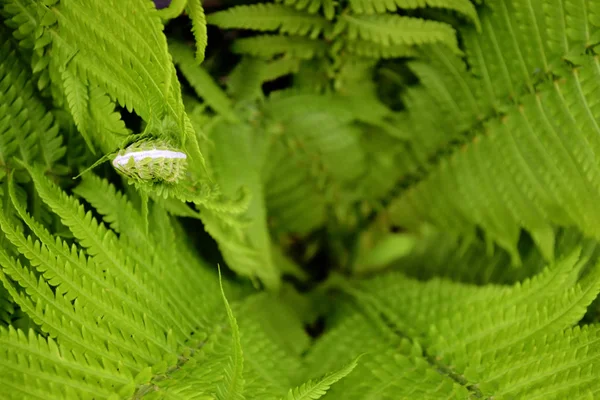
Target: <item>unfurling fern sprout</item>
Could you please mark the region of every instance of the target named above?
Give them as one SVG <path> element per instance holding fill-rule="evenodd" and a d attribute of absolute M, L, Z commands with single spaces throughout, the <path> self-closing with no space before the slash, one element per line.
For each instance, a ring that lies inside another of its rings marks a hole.
<path fill-rule="evenodd" d="M 152 181 L 157 182 L 177 183 L 184 176 L 187 165 L 187 155 L 183 152 L 172 147 L 163 141 L 148 141 L 144 140 L 135 143 L 120 151 L 112 162 L 115 169 L 129 178 L 139 183 Z"/>

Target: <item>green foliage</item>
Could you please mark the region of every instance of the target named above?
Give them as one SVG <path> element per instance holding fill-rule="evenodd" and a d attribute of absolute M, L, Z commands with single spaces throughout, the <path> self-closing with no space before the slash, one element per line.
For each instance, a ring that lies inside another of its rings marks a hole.
<path fill-rule="evenodd" d="M 482 287 L 439 279 L 422 282 L 409 278 L 401 273 L 385 274 L 363 282 L 340 282 L 342 290 L 350 296 L 330 330 L 311 351 L 308 357 L 314 370 L 328 369 L 340 359 L 348 358 L 365 348 L 370 349 L 365 361 L 346 379 L 332 389 L 332 398 L 424 398 L 584 398 L 598 389 L 593 375 L 598 355 L 593 355 L 598 326 L 574 327 L 599 291 L 597 249 L 594 243 L 581 248 L 565 249 L 565 258 L 550 266 L 534 277 L 512 286 L 491 285 Z"/>
<path fill-rule="evenodd" d="M 468 0 L 282 0 L 262 3 L 174 0 L 157 10 L 158 0 L 4 0 L 0 7 L 0 398 L 12 399 L 408 399 L 593 399 L 600 390 L 595 372 L 600 366 L 599 332 L 600 242 L 600 139 L 600 3 L 592 0 L 497 0 L 475 5 Z"/>
<path fill-rule="evenodd" d="M 0 40 L 4 43 L 0 49 L 0 94 L 1 98 L 0 109 L 2 116 L 0 123 L 0 159 L 4 170 L 10 167 L 11 158 L 16 156 L 25 161 L 38 161 L 49 169 L 59 159 L 64 155 L 65 150 L 62 144 L 62 139 L 59 135 L 59 126 L 53 114 L 45 109 L 42 101 L 37 94 L 28 75 L 27 66 L 11 44 L 10 39 L 10 34 L 3 26 L 0 30 Z"/>
<path fill-rule="evenodd" d="M 431 65 L 414 64 L 410 67 L 422 79 L 428 98 L 415 106 L 418 114 L 425 113 L 433 107 L 440 107 L 443 120 L 453 121 L 452 132 L 439 136 L 439 127 L 423 123 L 418 127 L 420 136 L 428 139 L 413 145 L 413 151 L 426 162 L 427 177 L 401 195 L 393 205 L 392 218 L 406 226 L 424 220 L 462 235 L 473 235 L 476 226 L 481 227 L 489 241 L 496 243 L 510 252 L 515 263 L 520 263 L 516 246 L 522 229 L 527 230 L 548 260 L 553 258 L 554 237 L 553 226 L 576 226 L 589 236 L 598 238 L 596 218 L 591 205 L 595 202 L 597 179 L 596 168 L 598 115 L 595 97 L 600 75 L 597 56 L 593 52 L 593 20 L 578 12 L 562 15 L 566 33 L 552 29 L 531 30 L 533 26 L 556 26 L 558 16 L 549 10 L 548 15 L 514 11 L 515 3 L 498 6 L 482 14 L 483 33 L 479 34 L 473 30 L 465 30 L 464 35 L 471 73 L 466 71 L 462 62 L 440 49 L 429 53 L 432 61 Z M 433 163 L 425 161 L 454 139 L 461 141 L 464 150 Z M 494 48 L 499 31 L 511 39 L 503 41 L 504 49 Z M 593 3 L 582 2 L 581 7 L 593 9 Z M 584 27 L 584 37 L 575 31 Z M 509 20 L 507 15 L 516 15 L 516 20 Z"/>

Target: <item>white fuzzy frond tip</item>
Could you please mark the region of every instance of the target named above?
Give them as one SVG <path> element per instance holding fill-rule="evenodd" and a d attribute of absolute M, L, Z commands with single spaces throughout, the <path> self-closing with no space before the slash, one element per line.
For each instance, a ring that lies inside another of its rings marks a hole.
<path fill-rule="evenodd" d="M 146 158 L 157 159 L 173 159 L 185 159 L 188 157 L 185 153 L 177 151 L 169 150 L 152 149 L 152 150 L 135 151 L 127 152 L 121 155 L 118 155 L 113 161 L 114 167 L 125 166 L 132 157 L 135 163 Z"/>

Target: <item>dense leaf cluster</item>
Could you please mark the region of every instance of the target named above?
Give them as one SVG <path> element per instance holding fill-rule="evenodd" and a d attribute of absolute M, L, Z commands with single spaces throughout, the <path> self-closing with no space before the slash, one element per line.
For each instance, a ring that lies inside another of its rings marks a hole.
<path fill-rule="evenodd" d="M 600 330 L 597 301 L 600 287 L 600 115 L 600 2 L 593 0 L 488 0 L 483 4 L 462 0 L 283 0 L 247 3 L 191 0 L 1 0 L 0 17 L 0 399 L 170 398 L 175 399 L 591 399 L 600 393 Z"/>

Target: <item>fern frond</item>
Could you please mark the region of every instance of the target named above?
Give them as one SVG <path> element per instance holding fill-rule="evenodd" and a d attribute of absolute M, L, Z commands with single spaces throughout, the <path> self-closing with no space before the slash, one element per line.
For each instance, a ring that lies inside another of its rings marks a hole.
<path fill-rule="evenodd" d="M 51 15 L 47 15 L 49 10 L 48 6 L 52 5 L 53 1 L 43 5 L 30 0 L 7 0 L 3 5 L 1 11 L 7 18 L 5 22 L 7 26 L 14 30 L 13 36 L 19 41 L 19 45 L 25 48 L 30 49 L 43 47 L 43 43 L 48 41 L 47 34 L 41 28 L 52 24 L 52 20 Z"/>
<path fill-rule="evenodd" d="M 56 2 L 52 1 L 42 3 L 31 0 L 6 0 L 0 9 L 0 13 L 6 17 L 5 25 L 13 30 L 12 34 L 19 42 L 20 51 L 29 59 L 31 68 L 34 73 L 34 79 L 37 89 L 45 92 L 50 83 L 51 88 L 50 93 L 55 94 L 57 87 L 50 82 L 53 68 L 57 61 L 50 57 L 51 29 L 56 23 L 56 19 L 49 8 Z"/>
<path fill-rule="evenodd" d="M 283 57 L 264 63 L 260 73 L 260 79 L 262 83 L 278 79 L 287 75 L 297 73 L 300 69 L 302 60 L 298 58 L 287 57 Z"/>
<path fill-rule="evenodd" d="M 408 63 L 409 68 L 415 73 L 428 93 L 433 97 L 443 112 L 440 113 L 442 118 L 454 121 L 453 131 L 446 134 L 451 141 L 454 132 L 463 132 L 475 125 L 492 113 L 492 103 L 488 100 L 479 100 L 482 96 L 478 81 L 465 77 L 466 67 L 464 61 L 442 46 L 432 45 L 423 48 L 423 52 L 428 55 L 428 62 L 414 61 Z"/>
<path fill-rule="evenodd" d="M 155 229 L 147 235 L 144 220 L 128 199 L 105 180 L 100 179 L 92 174 L 87 174 L 81 183 L 73 190 L 77 195 L 81 196 L 96 209 L 119 235 L 119 239 L 131 258 L 140 265 L 155 265 L 155 277 L 160 280 L 165 292 L 171 300 L 189 320 L 199 324 L 198 314 L 207 313 L 218 304 L 215 299 L 209 299 L 208 294 L 217 289 L 213 284 L 214 274 L 204 274 L 205 266 L 200 263 L 181 240 L 175 240 L 178 236 L 172 223 L 165 211 L 156 206 L 151 208 L 150 220 Z M 150 252 L 146 249 L 161 249 L 159 251 Z M 206 291 L 198 291 L 197 287 L 204 287 Z"/>
<path fill-rule="evenodd" d="M 599 233 L 585 221 L 597 218 L 584 213 L 579 205 L 582 195 L 586 202 L 595 202 L 599 180 L 594 161 L 598 150 L 597 137 L 589 132 L 597 131 L 595 101 L 587 94 L 597 86 L 598 66 L 595 58 L 585 55 L 587 45 L 566 32 L 588 30 L 591 16 L 578 13 L 587 10 L 587 3 L 575 8 L 562 2 L 544 8 L 545 16 L 537 9 L 522 8 L 520 1 L 500 1 L 483 12 L 481 35 L 468 28 L 463 34 L 472 74 L 466 72 L 464 67 L 437 49 L 429 58 L 433 63 L 412 63 L 412 69 L 422 80 L 426 89 L 409 90 L 404 97 L 411 112 L 410 123 L 420 139 L 410 146 L 426 173 L 417 176 L 418 180 L 426 175 L 429 182 L 436 181 L 440 191 L 469 193 L 469 205 L 451 206 L 454 212 L 444 206 L 439 209 L 434 197 L 418 199 L 428 203 L 436 217 L 427 220 L 439 227 L 443 225 L 458 235 L 472 236 L 474 226 L 485 227 L 487 241 L 497 243 L 512 254 L 514 262 L 519 263 L 515 248 L 521 229 L 528 231 L 547 259 L 552 260 L 554 241 L 553 226 L 576 226 L 588 236 L 597 238 Z M 445 110 L 437 121 L 427 121 L 424 117 L 433 107 Z M 547 169 L 559 160 L 567 169 Z M 562 77 L 550 82 L 549 73 Z M 497 157 L 488 155 L 498 150 L 503 154 Z M 475 165 L 486 165 L 483 170 L 472 169 Z M 485 202 L 487 211 L 480 209 L 481 202 Z M 455 139 L 457 146 L 447 146 Z M 572 60 L 571 64 L 564 63 L 565 58 Z M 566 193 L 573 191 L 579 194 L 572 196 Z M 456 168 L 465 174 L 455 174 Z M 498 40 L 506 36 L 511 40 Z"/>
<path fill-rule="evenodd" d="M 30 330 L 27 334 L 10 327 L 6 329 L 0 328 L 0 368 L 3 372 L 2 377 L 2 386 L 13 389 L 5 391 L 6 398 L 16 399 L 31 398 L 50 393 L 57 395 L 62 394 L 66 396 L 94 396 L 100 398 L 108 398 L 117 393 L 121 396 L 130 396 L 135 386 L 133 377 L 121 363 L 110 363 L 107 359 L 100 363 L 81 352 L 74 351 L 50 338 L 44 338 Z"/>
<path fill-rule="evenodd" d="M 307 38 L 300 36 L 265 35 L 235 40 L 232 49 L 233 52 L 241 54 L 247 54 L 258 57 L 269 59 L 277 55 L 283 54 L 304 59 L 308 59 L 323 56 L 327 50 L 327 46 L 323 41 Z"/>
<path fill-rule="evenodd" d="M 228 319 L 232 334 L 231 340 L 232 340 L 230 360 L 224 368 L 224 379 L 217 386 L 216 391 L 218 399 L 223 400 L 242 400 L 245 398 L 243 394 L 244 390 L 243 367 L 243 360 L 244 360 L 238 324 L 226 297 L 221 283 L 221 292 L 222 298 L 225 304 Z M 223 279 L 219 275 L 220 280 Z"/>
<path fill-rule="evenodd" d="M 395 0 L 391 1 L 379 0 L 351 0 L 350 4 L 352 11 L 358 14 L 370 14 L 390 12 L 394 12 L 400 9 L 411 9 L 428 7 L 439 8 L 455 11 L 470 19 L 474 23 L 479 23 L 476 10 L 473 4 L 468 0 Z"/>
<path fill-rule="evenodd" d="M 421 231 L 406 235 L 417 242 L 410 253 L 386 266 L 401 271 L 406 275 L 421 280 L 443 277 L 456 281 L 481 285 L 490 283 L 509 284 L 523 280 L 541 271 L 545 265 L 544 257 L 534 248 L 521 251 L 520 255 L 523 260 L 523 266 L 506 268 L 510 263 L 510 253 L 495 248 L 492 255 L 485 242 L 476 238 L 459 237 L 452 235 L 447 235 L 442 231 L 429 227 L 424 227 Z M 382 225 L 380 221 L 376 221 L 370 228 L 363 233 L 359 254 L 363 252 L 363 248 L 370 249 L 379 244 L 381 235 L 389 233 L 389 224 Z M 583 241 L 581 235 L 573 230 L 557 234 L 555 249 L 556 254 L 563 254 L 565 250 L 572 247 L 572 243 Z M 356 270 L 359 275 L 362 271 L 357 263 Z M 368 274 L 370 269 L 363 271 Z"/>
<path fill-rule="evenodd" d="M 73 193 L 83 198 L 94 207 L 97 212 L 102 215 L 105 222 L 109 224 L 110 228 L 116 232 L 124 235 L 126 240 L 132 240 L 139 248 L 150 247 L 150 243 L 145 241 L 147 238 L 142 229 L 144 223 L 139 212 L 124 194 L 116 190 L 116 188 L 105 180 L 99 178 L 95 175 L 90 173 L 84 175 L 78 186 L 73 189 Z"/>
<path fill-rule="evenodd" d="M 266 224 L 266 212 L 263 196 L 263 185 L 259 174 L 261 165 L 264 161 L 265 152 L 255 150 L 266 145 L 260 142 L 265 139 L 253 136 L 254 128 L 248 124 L 221 121 L 210 130 L 210 139 L 215 144 L 210 163 L 215 173 L 215 178 L 225 196 L 235 197 L 243 187 L 252 192 L 247 209 L 228 221 L 223 214 L 203 210 L 203 219 L 206 229 L 217 242 L 225 259 L 230 267 L 240 274 L 252 277 L 258 277 L 269 288 L 279 287 L 280 272 L 273 263 L 270 247 L 270 240 Z"/>
<path fill-rule="evenodd" d="M 512 286 L 478 286 L 459 284 L 443 280 L 419 282 L 399 274 L 384 275 L 358 284 L 362 290 L 341 284 L 345 291 L 355 297 L 362 312 L 349 312 L 349 305 L 342 305 L 333 328 L 318 342 L 309 356 L 311 363 L 330 362 L 349 348 L 371 348 L 372 352 L 358 368 L 361 378 L 344 380 L 332 389 L 331 398 L 347 398 L 347 392 L 361 399 L 374 394 L 396 398 L 450 398 L 485 397 L 560 398 L 568 393 L 584 393 L 595 390 L 598 384 L 591 381 L 593 368 L 581 368 L 596 361 L 600 355 L 595 344 L 597 326 L 581 329 L 574 327 L 600 289 L 597 243 L 588 243 L 582 252 L 572 248 L 570 255 L 531 279 Z M 561 386 L 571 373 L 576 376 L 569 388 Z M 557 374 L 557 378 L 549 380 L 550 374 Z"/>
<path fill-rule="evenodd" d="M 588 1 L 576 1 L 557 2 L 554 6 L 544 7 L 546 28 L 549 32 L 549 47 L 553 54 L 559 56 L 567 54 L 581 46 L 586 47 L 592 44 L 590 41 L 592 30 L 591 22 L 588 18 L 590 11 L 590 5 Z"/>
<path fill-rule="evenodd" d="M 596 283 L 583 282 L 577 285 L 577 277 L 583 267 L 587 265 L 594 266 L 598 259 L 590 254 L 596 243 L 591 243 L 583 254 L 571 247 L 567 256 L 543 272 L 512 287 L 491 285 L 480 287 L 437 279 L 425 283 L 405 278 L 400 274 L 387 275 L 387 284 L 383 276 L 371 280 L 373 291 L 379 293 L 376 297 L 380 299 L 388 298 L 387 305 L 383 306 L 380 300 L 370 299 L 379 304 L 374 307 L 394 315 L 395 324 L 402 324 L 401 329 L 418 337 L 430 334 L 435 341 L 435 334 L 431 333 L 431 325 L 441 325 L 445 320 L 460 319 L 465 314 L 467 309 L 496 313 L 503 328 L 507 330 L 504 337 L 499 332 L 489 329 L 489 335 L 500 335 L 494 344 L 492 339 L 485 343 L 502 345 L 517 337 L 507 334 L 514 329 L 522 329 L 520 334 L 526 336 L 528 332 L 535 331 L 539 325 L 534 323 L 526 328 L 518 324 L 539 319 L 539 323 L 546 318 L 539 309 L 550 301 L 554 307 L 565 301 L 574 307 L 577 301 L 589 301 L 574 298 L 568 291 L 576 292 L 583 295 L 582 288 L 593 290 Z M 535 315 L 514 314 L 515 307 L 530 308 Z M 471 321 L 483 331 L 488 326 L 487 319 Z M 397 295 L 392 296 L 393 291 L 405 293 L 406 297 L 399 299 Z M 399 311 L 403 304 L 413 304 Z M 574 322 L 577 318 L 578 309 L 572 317 Z M 454 302 L 450 301 L 451 296 L 457 296 Z M 473 337 L 480 338 L 474 329 Z M 551 311 L 560 315 L 560 309 Z M 536 264 L 537 260 L 533 259 L 529 262 Z M 389 283 L 389 290 L 384 288 Z M 468 327 L 461 325 L 460 329 Z M 530 271 L 536 269 L 528 267 Z M 497 308 L 494 312 L 494 303 Z M 523 299 L 528 299 L 528 304 Z M 509 314 L 506 310 L 512 310 Z"/>
<path fill-rule="evenodd" d="M 227 88 L 230 95 L 237 103 L 247 103 L 263 98 L 262 86 L 263 80 L 263 72 L 266 64 L 264 60 L 251 57 L 243 57 L 242 61 L 238 64 L 228 77 Z"/>
<path fill-rule="evenodd" d="M 135 109 L 136 113 L 155 128 L 157 137 L 162 135 L 171 140 L 180 143 L 190 134 L 185 123 L 185 118 L 180 89 L 167 47 L 166 38 L 162 32 L 163 26 L 151 2 L 136 0 L 124 2 L 115 0 L 109 4 L 93 2 L 85 3 L 67 0 L 62 2 L 53 10 L 58 20 L 58 27 L 53 33 L 53 49 L 74 68 L 76 77 L 85 85 L 98 86 L 130 111 Z M 174 121 L 178 129 L 175 133 L 171 131 L 161 132 L 157 129 L 165 118 Z"/>
<path fill-rule="evenodd" d="M 201 98 L 216 112 L 230 118 L 234 118 L 231 101 L 206 70 L 197 66 L 194 60 L 190 49 L 178 42 L 169 42 L 169 48 L 175 63 L 179 68 L 195 91 L 197 95 Z"/>
<path fill-rule="evenodd" d="M 361 39 L 385 46 L 400 45 L 419 45 L 435 43 L 443 43 L 459 54 L 458 46 L 454 29 L 448 24 L 416 18 L 394 15 L 374 15 L 370 16 L 356 15 L 343 15 L 336 26 L 334 33 L 338 35 L 342 32 L 346 32 L 349 40 Z"/>
<path fill-rule="evenodd" d="M 109 267 L 115 276 L 119 276 L 120 284 L 129 295 L 133 297 L 130 301 L 134 306 L 137 302 L 144 305 L 139 309 L 155 310 L 156 314 L 149 318 L 166 331 L 172 329 L 177 342 L 181 343 L 194 329 L 198 322 L 189 303 L 200 294 L 196 289 L 188 287 L 189 292 L 185 295 L 186 291 L 169 289 L 178 286 L 174 278 L 184 271 L 174 263 L 178 258 L 169 258 L 165 255 L 161 262 L 158 251 L 154 252 L 134 252 L 130 254 L 126 246 L 127 240 L 122 243 L 116 240 L 115 233 L 105 228 L 103 224 L 98 224 L 75 199 L 67 196 L 39 175 L 35 170 L 30 170 L 40 196 L 61 218 L 81 244 L 93 258 L 98 267 Z M 170 304 L 181 310 L 187 318 L 180 314 L 174 314 L 168 311 Z M 168 268 L 174 268 L 167 275 L 163 270 Z"/>
<path fill-rule="evenodd" d="M 197 338 L 191 343 L 183 361 L 178 367 L 166 371 L 164 375 L 157 376 L 148 384 L 140 386 L 136 394 L 138 397 L 159 398 L 169 397 L 206 399 L 214 397 L 215 393 L 220 397 L 219 388 L 231 385 L 229 372 L 223 374 L 223 369 L 232 367 L 232 354 L 240 351 L 231 336 L 237 336 L 243 350 L 243 375 L 237 378 L 245 380 L 243 395 L 247 398 L 276 399 L 284 395 L 292 380 L 302 367 L 299 355 L 291 355 L 282 344 L 282 330 L 290 335 L 290 339 L 304 336 L 302 325 L 291 315 L 292 311 L 283 305 L 282 299 L 274 295 L 262 293 L 249 296 L 240 301 L 232 302 L 232 310 L 237 316 L 235 325 L 227 322 L 223 312 L 213 320 L 213 325 L 207 334 Z M 233 393 L 238 397 L 243 394 L 238 389 Z M 253 312 L 257 312 L 265 318 L 256 317 Z M 239 332 L 235 334 L 236 325 L 239 325 Z"/>
<path fill-rule="evenodd" d="M 236 304 L 234 310 L 238 318 L 240 328 L 242 348 L 244 349 L 244 366 L 245 394 L 247 398 L 263 398 L 276 399 L 282 396 L 293 383 L 304 367 L 300 355 L 310 345 L 302 323 L 298 318 L 294 311 L 285 301 L 281 294 L 273 294 L 259 293 L 247 297 L 243 302 Z"/>
<path fill-rule="evenodd" d="M 315 38 L 329 27 L 329 22 L 325 19 L 317 15 L 308 14 L 280 4 L 257 4 L 253 5 L 247 5 L 233 7 L 226 10 L 210 14 L 207 18 L 208 23 L 224 28 L 231 28 L 252 29 L 262 31 L 269 31 L 278 30 L 282 33 L 286 33 L 294 35 L 304 35 Z"/>
<path fill-rule="evenodd" d="M 323 14 L 328 20 L 332 20 L 335 15 L 335 9 L 336 3 L 332 0 L 276 0 L 277 2 L 285 4 L 287 6 L 292 6 L 298 10 L 304 10 L 311 14 L 318 13 L 322 9 Z"/>
<path fill-rule="evenodd" d="M 294 151 L 278 141 L 271 145 L 269 150 L 270 156 L 265 166 L 264 176 L 265 182 L 265 197 L 266 205 L 270 215 L 270 228 L 275 232 L 293 232 L 303 236 L 326 222 L 327 198 L 319 187 L 315 187 L 316 183 L 310 173 L 302 168 L 298 168 L 298 164 L 303 162 L 301 154 L 290 156 Z"/>
<path fill-rule="evenodd" d="M 235 311 L 240 316 L 239 321 L 241 328 L 244 332 L 242 336 L 242 340 L 247 351 L 255 354 L 258 359 L 253 356 L 248 358 L 254 360 L 248 363 L 255 362 L 259 365 L 268 366 L 268 360 L 259 361 L 271 352 L 280 354 L 276 359 L 277 363 L 272 365 L 270 369 L 273 374 L 277 374 L 278 378 L 273 380 L 281 383 L 283 389 L 288 389 L 284 386 L 292 381 L 294 373 L 303 368 L 300 358 L 309 348 L 311 340 L 304 328 L 304 319 L 313 311 L 310 307 L 310 303 L 305 303 L 306 299 L 302 298 L 290 285 L 284 285 L 279 293 L 257 293 L 245 298 L 244 302 L 236 307 Z M 277 346 L 277 350 L 264 351 L 260 350 L 261 345 L 256 348 L 250 345 L 256 340 L 251 334 L 255 329 Z M 283 372 L 280 363 L 286 365 L 289 371 Z"/>
<path fill-rule="evenodd" d="M 318 380 L 309 381 L 296 388 L 290 390 L 284 400 L 308 400 L 312 399 L 315 400 L 324 396 L 330 388 L 331 386 L 351 373 L 357 365 L 360 358 L 359 357 L 339 370 L 331 373 Z"/>
<path fill-rule="evenodd" d="M 188 13 L 192 21 L 192 28 L 196 41 L 196 59 L 198 63 L 202 63 L 205 55 L 205 51 L 208 41 L 206 23 L 206 19 L 202 5 L 201 0 L 187 0 L 187 7 Z"/>
<path fill-rule="evenodd" d="M 9 239 L 17 248 L 43 276 L 47 281 L 55 283 L 60 282 L 55 291 L 70 301 L 77 299 L 79 306 L 95 313 L 110 312 L 113 318 L 112 322 L 114 327 L 120 329 L 122 333 L 128 333 L 133 337 L 143 338 L 149 351 L 143 351 L 136 356 L 148 360 L 159 352 L 169 351 L 164 340 L 158 340 L 153 334 L 156 328 L 147 320 L 145 326 L 133 323 L 129 319 L 129 315 L 122 309 L 123 303 L 131 307 L 130 313 L 135 314 L 135 301 L 125 295 L 119 287 L 112 287 L 120 301 L 116 303 L 109 298 L 103 298 L 98 291 L 94 292 L 86 285 L 87 281 L 105 289 L 111 285 L 97 278 L 97 266 L 91 261 L 86 260 L 82 254 L 72 250 L 69 258 L 52 256 L 52 251 L 60 247 L 63 253 L 70 251 L 67 244 L 59 241 L 55 242 L 54 249 L 22 235 L 4 219 L 0 217 L 2 229 Z M 48 234 L 39 227 L 34 226 L 46 239 L 50 239 Z M 84 272 L 77 266 L 82 264 L 92 272 Z M 130 348 L 134 348 L 138 343 L 134 342 Z M 141 309 L 136 310 L 141 313 Z"/>
<path fill-rule="evenodd" d="M 155 385 L 150 383 L 164 379 L 163 375 L 181 369 L 191 356 L 205 345 L 209 347 L 217 343 L 207 342 L 208 337 L 222 324 L 215 310 L 220 299 L 210 289 L 219 289 L 215 273 L 208 271 L 185 241 L 164 210 L 158 207 L 151 207 L 149 234 L 144 228 L 144 223 L 138 212 L 127 199 L 106 182 L 90 174 L 85 176 L 84 183 L 75 191 L 100 211 L 120 235 L 117 240 L 114 232 L 97 223 L 89 214 L 85 215 L 80 204 L 48 181 L 37 168 L 28 167 L 39 195 L 62 219 L 73 232 L 74 244 L 70 245 L 60 238 L 54 238 L 47 228 L 32 218 L 22 204 L 13 181 L 9 179 L 9 189 L 5 198 L 10 198 L 17 214 L 37 239 L 29 237 L 4 214 L 0 213 L 0 222 L 6 241 L 10 241 L 23 256 L 21 261 L 10 256 L 6 246 L 0 249 L 0 280 L 12 299 L 52 338 L 47 340 L 32 332 L 26 341 L 19 331 L 0 332 L 2 384 L 10 381 L 17 399 L 48 391 L 69 397 L 89 397 L 89 392 L 100 398 L 110 398 L 154 391 Z M 214 366 L 219 375 L 228 360 L 216 357 Z M 196 376 L 204 387 L 201 373 Z M 128 255 L 124 257 L 123 249 L 128 249 Z"/>
<path fill-rule="evenodd" d="M 414 48 L 405 44 L 395 45 L 384 45 L 375 43 L 365 40 L 352 40 L 347 43 L 347 48 L 349 52 L 360 56 L 374 58 L 378 59 L 382 58 L 386 59 L 391 58 L 396 58 L 413 57 L 418 54 Z"/>
<path fill-rule="evenodd" d="M 3 326 L 7 326 L 11 321 L 11 317 L 15 310 L 14 303 L 11 298 L 9 294 L 3 286 L 0 286 L 0 324 Z"/>
<path fill-rule="evenodd" d="M 90 137 L 90 123 L 88 115 L 90 102 L 90 96 L 88 86 L 76 78 L 73 71 L 68 68 L 65 68 L 62 73 L 62 77 L 66 99 L 72 116 L 76 126 L 86 143 L 93 153 L 95 153 L 95 149 Z"/>
<path fill-rule="evenodd" d="M 0 39 L 4 41 L 0 48 L 0 115 L 0 160 L 4 166 L 8 166 L 10 157 L 17 156 L 24 160 L 40 160 L 48 170 L 51 166 L 65 154 L 65 149 L 62 145 L 62 139 L 59 135 L 59 126 L 56 121 L 53 114 L 48 111 L 42 101 L 37 95 L 31 81 L 32 77 L 27 65 L 21 62 L 20 58 L 12 47 L 8 34 L 5 29 L 0 27 Z"/>
<path fill-rule="evenodd" d="M 479 34 L 468 28 L 464 32 L 468 62 L 476 76 L 480 77 L 488 97 L 505 101 L 506 97 L 516 99 L 524 94 L 533 92 L 537 83 L 550 73 L 562 75 L 563 60 L 572 57 L 584 54 L 590 42 L 594 29 L 591 25 L 592 16 L 590 7 L 592 3 L 584 1 L 548 1 L 542 8 L 529 8 L 516 0 L 503 0 L 492 6 L 490 10 L 485 8 L 481 14 L 483 30 Z M 510 40 L 499 40 L 506 37 Z"/>
<path fill-rule="evenodd" d="M 494 359 L 493 363 L 487 364 L 485 370 L 474 366 L 468 373 L 469 378 L 481 382 L 480 386 L 484 394 L 492 393 L 502 397 L 525 397 L 533 399 L 558 399 L 566 397 L 577 397 L 584 398 L 597 390 L 597 386 L 593 378 L 593 369 L 599 364 L 598 345 L 599 326 L 595 325 L 580 327 L 575 327 L 553 335 L 548 335 L 531 340 L 522 345 L 522 349 L 531 349 L 526 352 L 515 346 L 510 354 L 499 355 Z"/>
<path fill-rule="evenodd" d="M 138 343 L 133 344 L 124 342 L 116 332 L 111 332 L 110 327 L 106 322 L 98 321 L 90 314 L 86 315 L 74 306 L 72 301 L 60 294 L 54 294 L 49 284 L 42 278 L 38 279 L 35 273 L 7 254 L 5 250 L 0 249 L 0 263 L 2 270 L 0 277 L 4 286 L 21 309 L 26 312 L 41 329 L 52 337 L 60 337 L 62 343 L 81 353 L 86 353 L 95 359 L 106 360 L 112 363 L 121 363 L 131 371 L 139 371 L 144 362 L 148 360 L 144 350 L 140 350 Z M 26 294 L 21 292 L 17 287 L 8 280 L 7 276 L 27 290 Z"/>
<path fill-rule="evenodd" d="M 70 248 L 66 243 L 59 239 L 55 240 L 45 228 L 31 218 L 27 213 L 17 202 L 14 196 L 14 192 L 11 187 L 11 196 L 20 216 L 42 242 L 41 244 L 19 234 L 3 217 L 0 221 L 7 236 L 43 275 L 48 280 L 55 283 L 62 282 L 56 290 L 70 300 L 77 298 L 79 303 L 88 309 L 100 312 L 112 311 L 113 325 L 118 326 L 124 332 L 131 331 L 135 333 L 131 337 L 145 338 L 148 347 L 158 346 L 163 353 L 167 350 L 165 339 L 158 328 L 162 323 L 152 317 L 140 318 L 152 306 L 139 296 L 128 286 L 110 280 L 103 276 L 103 266 L 93 257 L 88 258 L 76 247 Z M 162 328 L 166 331 L 183 324 L 172 319 L 170 326 L 163 324 Z M 146 257 L 139 261 L 147 265 L 153 262 L 153 258 Z M 179 302 L 183 312 L 192 306 L 188 304 L 184 305 Z M 111 297 L 103 296 L 102 292 L 111 292 Z M 123 308 L 124 304 L 129 308 L 127 313 Z M 153 245 L 146 240 L 145 245 Z M 135 320 L 129 320 L 133 316 Z"/>
<path fill-rule="evenodd" d="M 266 107 L 267 114 L 275 125 L 276 133 L 269 151 L 275 155 L 265 165 L 264 175 L 267 183 L 266 202 L 276 231 L 293 232 L 299 234 L 305 234 L 320 224 L 325 217 L 327 204 L 333 205 L 336 194 L 343 192 L 344 187 L 360 177 L 366 169 L 364 153 L 360 147 L 360 131 L 351 124 L 352 118 L 351 110 L 343 98 L 331 96 L 320 96 L 291 92 L 271 99 Z M 285 180 L 282 174 L 289 174 Z"/>
<path fill-rule="evenodd" d="M 470 395 L 468 390 L 424 359 L 423 350 L 418 344 L 412 344 L 391 334 L 383 324 L 375 318 L 371 319 L 346 304 L 341 304 L 334 320 L 330 322 L 330 328 L 315 344 L 307 356 L 307 361 L 314 371 L 330 371 L 340 366 L 341 360 L 346 360 L 365 349 L 370 349 L 360 360 L 359 365 L 345 378 L 332 387 L 324 398 L 330 399 L 347 399 L 356 400 L 368 398 L 421 399 L 466 399 Z"/>
<path fill-rule="evenodd" d="M 165 371 L 139 386 L 134 396 L 139 398 L 160 399 L 166 398 L 207 400 L 215 398 L 216 387 L 223 379 L 222 369 L 229 361 L 229 355 L 231 351 L 231 334 L 223 327 L 228 324 L 220 322 L 208 332 L 199 336 L 189 343 L 189 348 L 183 353 L 183 357 L 178 365 Z"/>
<path fill-rule="evenodd" d="M 589 236 L 600 238 L 596 225 L 597 216 L 588 210 L 586 204 L 593 204 L 598 196 L 599 177 L 592 167 L 594 158 L 600 149 L 594 132 L 598 131 L 595 102 L 590 96 L 599 81 L 600 65 L 596 59 L 590 59 L 586 64 L 561 81 L 544 87 L 540 94 L 523 98 L 523 105 L 518 109 L 511 110 L 501 121 L 492 121 L 484 127 L 490 133 L 481 139 L 477 137 L 463 152 L 442 163 L 436 171 L 423 183 L 424 187 L 435 184 L 440 191 L 461 189 L 461 196 L 468 193 L 469 199 L 450 196 L 452 201 L 437 209 L 433 196 L 417 200 L 422 205 L 428 203 L 432 213 L 436 210 L 446 210 L 429 220 L 436 224 L 443 220 L 450 226 L 458 226 L 448 220 L 458 218 L 466 221 L 460 228 L 462 234 L 468 234 L 475 224 L 485 227 L 488 238 L 514 254 L 520 228 L 528 230 L 546 256 L 551 257 L 553 238 L 549 222 L 561 226 L 576 226 Z M 411 202 L 429 190 L 418 190 L 406 192 L 405 200 Z M 416 215 L 401 205 L 403 199 L 394 206 L 403 215 Z M 456 184 L 453 189 L 440 182 L 452 178 Z M 576 106 L 587 110 L 583 115 L 576 110 Z M 551 167 L 558 163 L 563 166 L 561 170 Z M 446 214 L 451 207 L 455 210 L 454 215 Z M 479 180 L 480 173 L 486 175 L 487 179 Z M 531 204 L 538 204 L 533 212 Z M 503 204 L 495 201 L 503 198 Z M 401 217 L 395 221 L 405 220 Z"/>

